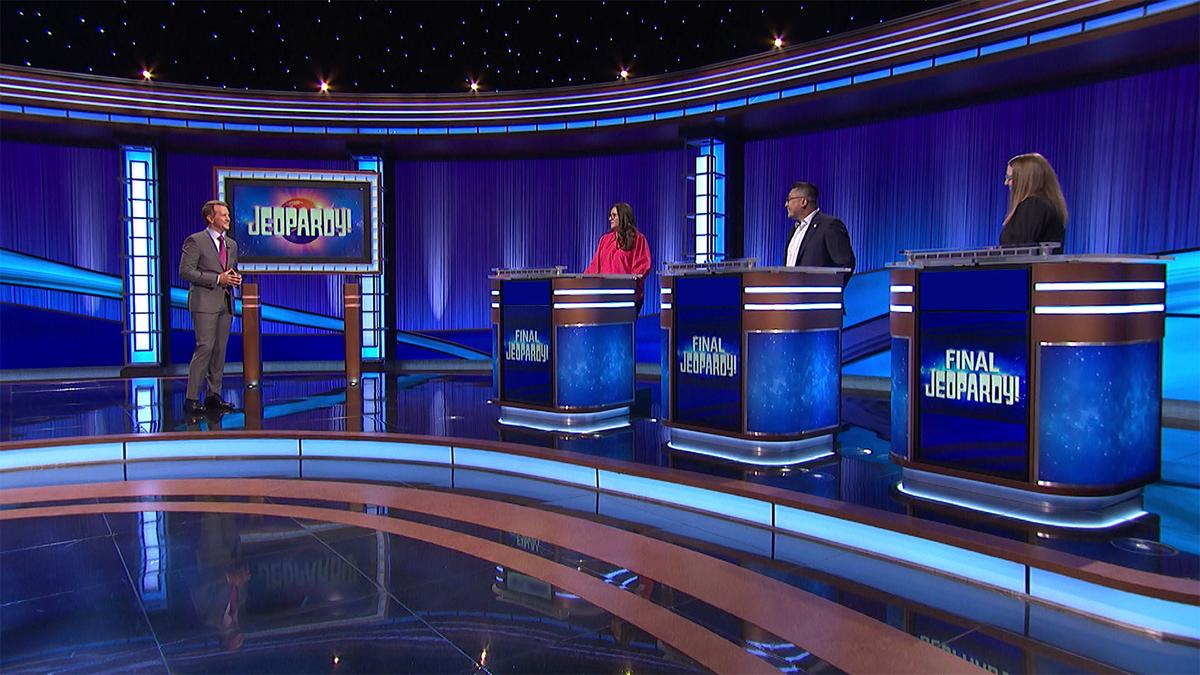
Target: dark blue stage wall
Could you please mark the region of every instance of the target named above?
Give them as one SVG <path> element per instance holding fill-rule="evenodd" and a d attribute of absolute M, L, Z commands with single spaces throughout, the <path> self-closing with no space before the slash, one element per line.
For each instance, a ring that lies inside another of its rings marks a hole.
<path fill-rule="evenodd" d="M 860 270 L 879 269 L 904 249 L 997 245 L 1008 194 L 1003 182 L 1006 161 L 1018 153 L 1037 151 L 1047 156 L 1060 177 L 1070 210 L 1065 247 L 1066 253 L 1148 253 L 1200 246 L 1200 144 L 1197 131 L 1199 67 L 1193 64 L 1104 82 L 918 116 L 746 143 L 745 253 L 771 265 L 781 262 L 790 226 L 782 204 L 791 182 L 804 179 L 819 185 L 821 208 L 842 218 L 850 231 Z"/>
<path fill-rule="evenodd" d="M 121 217 L 120 158 L 117 148 L 88 148 L 5 140 L 0 143 L 0 247 L 120 278 L 124 240 Z M 4 335 L 0 352 L 0 368 L 118 365 L 123 362 L 120 300 L 0 284 L 0 322 Z M 89 335 L 86 349 L 78 349 L 77 335 Z"/>
<path fill-rule="evenodd" d="M 536 160 L 397 161 L 388 180 L 393 187 L 397 279 L 391 282 L 396 287 L 399 328 L 418 331 L 486 328 L 490 322 L 488 274 L 493 267 L 519 268 L 564 265 L 572 272 L 583 272 L 601 235 L 608 230 L 607 213 L 612 202 L 627 201 L 634 210 L 638 228 L 647 236 L 655 272 L 664 261 L 682 260 L 687 208 L 686 157 L 683 150 Z M 644 315 L 658 312 L 659 287 L 656 274 L 647 277 Z"/>
<path fill-rule="evenodd" d="M 205 201 L 216 197 L 213 175 L 214 167 L 309 169 L 328 170 L 355 170 L 357 165 L 351 160 L 318 160 L 295 158 L 260 158 L 230 155 L 206 155 L 179 153 L 165 153 L 158 158 L 163 167 L 163 231 L 166 236 L 171 285 L 185 288 L 189 285 L 179 277 L 178 268 L 183 242 L 190 235 L 205 226 L 199 210 Z M 343 314 L 342 275 L 257 275 L 263 303 L 340 318 Z M 262 325 L 263 335 L 328 335 L 330 339 L 306 350 L 302 348 L 282 360 L 334 360 L 342 358 L 341 335 L 322 329 L 265 321 Z M 193 341 L 191 318 L 186 309 L 173 309 L 171 319 L 173 338 L 171 361 L 186 362 L 190 357 Z M 240 361 L 240 347 L 234 349 L 229 360 Z M 265 345 L 264 359 L 279 358 L 266 352 L 270 345 Z M 233 331 L 240 332 L 240 320 L 235 320 Z"/>

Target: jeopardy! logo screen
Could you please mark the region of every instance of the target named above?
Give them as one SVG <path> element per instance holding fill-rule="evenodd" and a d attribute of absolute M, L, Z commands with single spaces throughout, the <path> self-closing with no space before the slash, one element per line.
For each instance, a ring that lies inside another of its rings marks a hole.
<path fill-rule="evenodd" d="M 1027 269 L 979 269 L 921 272 L 919 290 L 919 314 L 918 460 L 967 471 L 1020 480 L 1028 477 L 1028 384 L 1029 282 Z"/>
<path fill-rule="evenodd" d="M 239 260 L 248 263 L 264 263 L 297 262 L 363 264 L 371 262 L 370 183 L 276 179 L 251 179 L 226 177 L 224 194 L 231 211 L 233 237 L 239 244 Z"/>

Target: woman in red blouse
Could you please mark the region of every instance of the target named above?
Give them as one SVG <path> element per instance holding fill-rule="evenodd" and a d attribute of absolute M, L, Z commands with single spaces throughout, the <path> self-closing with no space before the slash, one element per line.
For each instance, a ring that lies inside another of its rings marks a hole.
<path fill-rule="evenodd" d="M 610 230 L 600 238 L 594 256 L 584 272 L 588 274 L 632 274 L 637 275 L 635 306 L 639 315 L 643 304 L 645 274 L 649 272 L 651 265 L 651 255 L 646 238 L 636 229 L 634 216 L 631 207 L 626 203 L 616 203 L 610 208 L 609 219 Z"/>

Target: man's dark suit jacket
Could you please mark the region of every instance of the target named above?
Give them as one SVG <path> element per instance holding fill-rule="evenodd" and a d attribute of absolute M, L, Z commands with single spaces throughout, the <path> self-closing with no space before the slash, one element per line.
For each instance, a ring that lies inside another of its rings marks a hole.
<path fill-rule="evenodd" d="M 851 272 L 846 278 L 847 282 L 855 267 L 856 261 L 847 230 L 843 222 L 839 219 L 822 211 L 818 211 L 814 216 L 802 241 L 795 266 L 832 267 L 850 268 Z M 784 250 L 784 263 L 787 263 L 787 247 L 799 224 L 790 231 Z"/>

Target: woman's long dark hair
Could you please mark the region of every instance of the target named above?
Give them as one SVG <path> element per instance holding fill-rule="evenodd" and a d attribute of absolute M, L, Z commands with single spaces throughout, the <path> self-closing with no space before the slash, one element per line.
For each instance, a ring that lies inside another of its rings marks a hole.
<path fill-rule="evenodd" d="M 616 231 L 616 235 L 619 248 L 627 251 L 632 249 L 636 241 L 637 231 L 635 218 L 632 209 L 629 204 L 623 202 L 619 202 L 612 205 L 610 209 L 616 209 L 618 217 L 618 225 Z"/>

